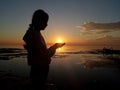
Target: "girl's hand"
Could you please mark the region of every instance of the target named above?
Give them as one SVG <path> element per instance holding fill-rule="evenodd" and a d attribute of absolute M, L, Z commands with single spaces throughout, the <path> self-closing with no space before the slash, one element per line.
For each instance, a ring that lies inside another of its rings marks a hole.
<path fill-rule="evenodd" d="M 55 43 L 53 46 L 55 49 L 63 47 L 65 44 L 66 43 Z"/>

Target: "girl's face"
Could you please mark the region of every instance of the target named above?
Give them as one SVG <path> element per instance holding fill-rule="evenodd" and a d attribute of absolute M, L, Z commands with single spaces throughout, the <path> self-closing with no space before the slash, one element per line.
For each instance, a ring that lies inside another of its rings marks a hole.
<path fill-rule="evenodd" d="M 40 26 L 40 30 L 45 30 L 45 29 L 47 26 L 47 22 L 43 22 L 45 23 L 41 23 Z"/>
<path fill-rule="evenodd" d="M 37 20 L 35 24 L 34 25 L 37 31 L 38 30 L 45 30 L 45 29 L 47 25 L 48 20 Z"/>
<path fill-rule="evenodd" d="M 40 30 L 45 30 L 45 28 L 46 28 L 48 24 L 47 25 L 48 21 L 48 17 L 40 19 L 39 26 L 40 24 Z"/>

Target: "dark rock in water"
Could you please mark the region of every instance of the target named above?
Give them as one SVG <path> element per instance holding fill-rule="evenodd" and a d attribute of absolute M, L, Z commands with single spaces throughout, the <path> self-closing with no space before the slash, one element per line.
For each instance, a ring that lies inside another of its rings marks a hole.
<path fill-rule="evenodd" d="M 0 55 L 0 60 L 10 60 L 10 58 L 9 57 L 1 56 Z"/>
<path fill-rule="evenodd" d="M 27 54 L 27 53 L 24 49 L 14 48 L 0 48 L 0 60 L 9 60 L 13 58 L 26 56 Z"/>

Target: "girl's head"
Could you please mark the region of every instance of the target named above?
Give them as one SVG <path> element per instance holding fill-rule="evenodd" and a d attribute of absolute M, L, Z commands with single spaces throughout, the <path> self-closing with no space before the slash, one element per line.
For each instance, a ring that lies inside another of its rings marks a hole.
<path fill-rule="evenodd" d="M 33 15 L 32 20 L 32 25 L 35 29 L 36 30 L 44 30 L 46 28 L 49 17 L 47 13 L 44 11 L 40 9 L 38 10 L 36 10 Z"/>

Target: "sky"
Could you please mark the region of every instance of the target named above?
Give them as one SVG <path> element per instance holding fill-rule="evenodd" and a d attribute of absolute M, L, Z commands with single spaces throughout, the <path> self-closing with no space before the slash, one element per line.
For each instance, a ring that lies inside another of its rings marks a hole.
<path fill-rule="evenodd" d="M 43 36 L 44 36 L 47 43 L 55 43 L 57 38 L 62 38 L 64 42 L 73 44 L 84 45 L 96 45 L 107 44 L 114 45 L 112 44 L 119 45 L 120 37 L 120 0 L 0 0 L 0 45 L 11 44 L 19 44 L 23 43 L 23 42 L 22 38 L 28 28 L 30 23 L 31 23 L 32 13 L 33 15 L 34 11 L 38 9 L 42 9 L 49 14 L 49 18 L 48 25 L 45 30 L 46 31 L 42 31 Z"/>

